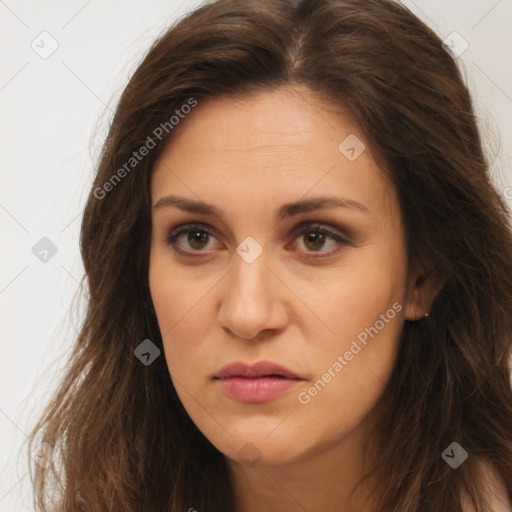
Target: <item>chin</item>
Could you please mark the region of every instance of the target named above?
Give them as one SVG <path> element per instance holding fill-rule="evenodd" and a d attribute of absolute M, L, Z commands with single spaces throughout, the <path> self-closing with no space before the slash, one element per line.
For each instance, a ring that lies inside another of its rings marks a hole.
<path fill-rule="evenodd" d="M 269 429 L 258 431 L 253 428 L 251 433 L 247 432 L 243 435 L 234 435 L 223 443 L 216 444 L 216 447 L 227 457 L 233 461 L 247 467 L 266 466 L 280 466 L 290 464 L 297 462 L 306 455 L 307 447 L 303 436 L 284 435 L 279 435 L 274 432 L 268 435 Z"/>

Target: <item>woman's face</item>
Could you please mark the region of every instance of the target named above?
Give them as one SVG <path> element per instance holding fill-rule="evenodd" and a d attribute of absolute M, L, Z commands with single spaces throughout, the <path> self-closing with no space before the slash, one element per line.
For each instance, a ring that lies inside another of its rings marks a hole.
<path fill-rule="evenodd" d="M 200 103 L 179 125 L 173 139 L 157 161 L 151 183 L 153 223 L 150 262 L 150 289 L 163 340 L 166 361 L 176 390 L 188 414 L 205 436 L 226 456 L 249 465 L 294 463 L 348 442 L 368 423 L 390 377 L 405 316 L 412 306 L 408 301 L 407 261 L 403 227 L 396 193 L 376 164 L 356 124 L 304 90 L 283 88 L 240 99 L 216 98 Z M 223 371 L 228 364 L 239 363 L 249 366 L 262 361 L 278 364 L 288 371 L 263 365 L 252 370 L 239 365 Z"/>

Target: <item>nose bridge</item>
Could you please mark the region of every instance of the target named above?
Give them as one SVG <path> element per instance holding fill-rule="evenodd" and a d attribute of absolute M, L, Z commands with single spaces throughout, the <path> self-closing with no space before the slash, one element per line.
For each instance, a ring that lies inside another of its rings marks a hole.
<path fill-rule="evenodd" d="M 244 305 L 250 303 L 255 307 L 262 307 L 270 298 L 270 289 L 269 276 L 270 272 L 267 268 L 268 258 L 268 254 L 264 251 L 258 256 L 252 260 L 239 255 L 243 248 L 243 242 L 237 249 L 237 254 L 234 258 L 234 267 L 231 273 L 231 278 L 228 292 L 230 297 L 234 299 L 238 304 Z"/>
<path fill-rule="evenodd" d="M 250 257 L 246 257 L 255 247 L 248 246 L 250 251 L 242 252 L 247 248 L 243 243 L 238 246 L 233 262 L 234 267 L 230 273 L 223 292 L 219 315 L 220 325 L 240 337 L 249 338 L 255 337 L 262 330 L 281 328 L 285 316 L 278 292 L 272 279 L 272 274 L 267 267 L 269 260 L 269 254 L 264 250 L 253 260 L 254 252 Z"/>

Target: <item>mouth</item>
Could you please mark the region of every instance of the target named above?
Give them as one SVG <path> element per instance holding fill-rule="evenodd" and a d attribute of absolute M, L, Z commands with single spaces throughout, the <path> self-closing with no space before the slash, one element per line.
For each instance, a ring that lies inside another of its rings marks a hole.
<path fill-rule="evenodd" d="M 266 361 L 263 361 L 250 365 L 240 362 L 232 363 L 222 368 L 214 377 L 214 379 L 221 379 L 233 377 L 257 378 L 268 377 L 277 377 L 291 379 L 299 379 L 301 380 L 299 376 L 290 370 L 276 363 Z"/>
<path fill-rule="evenodd" d="M 225 367 L 216 374 L 212 379 L 218 382 L 221 389 L 227 396 L 237 401 L 251 403 L 261 403 L 273 400 L 297 386 L 303 379 L 290 370 L 280 365 L 265 361 L 251 365 L 247 365 L 240 362 L 231 364 Z"/>

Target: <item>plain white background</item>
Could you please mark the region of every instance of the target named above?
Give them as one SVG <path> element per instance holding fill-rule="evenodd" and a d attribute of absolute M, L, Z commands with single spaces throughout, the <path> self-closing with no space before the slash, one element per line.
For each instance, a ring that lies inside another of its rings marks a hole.
<path fill-rule="evenodd" d="M 58 382 L 59 372 L 64 368 L 80 322 L 80 313 L 73 314 L 73 299 L 83 273 L 78 244 L 81 215 L 93 175 L 94 167 L 115 103 L 128 79 L 152 41 L 173 21 L 198 5 L 200 1 L 62 0 L 44 4 L 35 0 L 0 0 L 1 73 L 0 77 L 1 167 L 0 221 L 2 228 L 2 271 L 0 277 L 1 332 L 0 385 L 0 511 L 19 512 L 33 509 L 30 482 L 25 458 L 27 435 Z M 449 36 L 459 51 L 469 45 L 459 58 L 474 97 L 497 187 L 512 207 L 511 133 L 512 129 L 512 69 L 508 63 L 512 50 L 510 27 L 512 0 L 403 0 L 405 4 L 436 31 L 443 39 Z M 31 250 L 44 236 L 51 240 L 57 252 L 44 263 Z"/>

